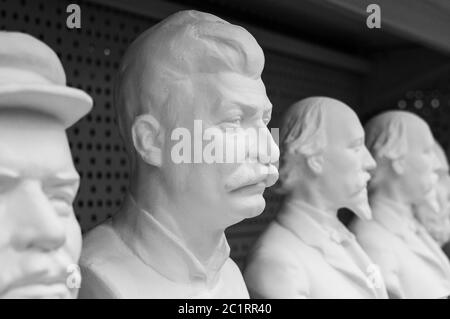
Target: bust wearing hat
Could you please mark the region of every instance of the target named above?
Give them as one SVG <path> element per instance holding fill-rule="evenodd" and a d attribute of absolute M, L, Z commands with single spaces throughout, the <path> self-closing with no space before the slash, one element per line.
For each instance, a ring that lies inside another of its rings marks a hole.
<path fill-rule="evenodd" d="M 35 38 L 26 34 L 13 32 L 0 32 L 0 116 L 0 298 L 76 298 L 77 290 L 67 284 L 70 271 L 75 271 L 81 249 L 81 232 L 73 211 L 72 203 L 79 187 L 79 176 L 74 167 L 65 130 L 90 111 L 92 107 L 92 99 L 82 91 L 67 87 L 64 70 L 57 56 L 47 45 Z"/>

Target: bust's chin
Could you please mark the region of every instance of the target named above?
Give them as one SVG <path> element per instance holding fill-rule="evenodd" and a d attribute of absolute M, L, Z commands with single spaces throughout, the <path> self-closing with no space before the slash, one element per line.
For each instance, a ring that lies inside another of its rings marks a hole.
<path fill-rule="evenodd" d="M 366 198 L 366 200 L 362 200 L 358 202 L 353 203 L 347 206 L 348 210 L 349 209 L 356 215 L 361 219 L 367 221 L 372 219 L 372 211 L 370 207 L 369 203 Z"/>
<path fill-rule="evenodd" d="M 62 282 L 57 284 L 46 285 L 42 284 L 31 284 L 24 286 L 13 288 L 2 295 L 0 295 L 1 299 L 61 299 L 75 299 L 77 296 L 77 290 L 71 291 Z"/>
<path fill-rule="evenodd" d="M 353 202 L 349 203 L 346 208 L 350 209 L 354 214 L 363 220 L 367 221 L 372 219 L 372 210 L 370 207 L 369 202 L 367 198 L 367 196 L 361 196 L 353 201 Z"/>
<path fill-rule="evenodd" d="M 255 194 L 251 196 L 247 196 L 244 198 L 234 199 L 232 204 L 232 208 L 229 213 L 230 217 L 232 220 L 232 224 L 235 224 L 245 219 L 249 218 L 253 218 L 259 215 L 263 212 L 266 205 L 265 199 L 262 194 Z"/>

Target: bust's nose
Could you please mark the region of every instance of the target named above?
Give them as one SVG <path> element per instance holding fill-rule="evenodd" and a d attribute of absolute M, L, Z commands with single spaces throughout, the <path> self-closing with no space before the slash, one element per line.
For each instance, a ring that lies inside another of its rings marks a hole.
<path fill-rule="evenodd" d="M 8 208 L 14 217 L 12 244 L 17 250 L 38 249 L 36 250 L 49 251 L 56 250 L 65 244 L 66 239 L 64 223 L 38 182 L 25 182 L 16 192 L 17 199 L 11 201 L 12 203 Z"/>
<path fill-rule="evenodd" d="M 254 143 L 250 143 L 249 156 L 263 164 L 275 164 L 279 159 L 280 153 L 279 148 L 272 135 L 269 129 L 265 125 L 256 130 L 256 139 L 257 139 Z"/>
<path fill-rule="evenodd" d="M 367 171 L 371 171 L 375 169 L 377 165 L 375 160 L 367 148 L 367 147 L 364 146 L 363 155 L 363 165 L 365 170 Z"/>

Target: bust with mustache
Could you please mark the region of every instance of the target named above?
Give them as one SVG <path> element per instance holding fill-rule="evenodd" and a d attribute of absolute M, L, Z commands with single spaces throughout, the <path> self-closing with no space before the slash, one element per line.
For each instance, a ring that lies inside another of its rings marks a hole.
<path fill-rule="evenodd" d="M 369 199 L 374 218 L 370 221 L 357 220 L 351 227 L 361 245 L 372 259 L 379 265 L 391 298 L 438 298 L 447 297 L 450 293 L 450 264 L 437 243 L 431 237 L 426 230 L 414 217 L 414 206 L 427 201 L 433 208 L 437 205 L 435 188 L 437 180 L 437 172 L 440 166 L 435 150 L 435 141 L 427 123 L 414 113 L 403 111 L 386 111 L 372 118 L 366 125 L 366 144 L 377 163 L 377 167 L 369 184 Z"/>
<path fill-rule="evenodd" d="M 440 246 L 444 246 L 450 239 L 450 178 L 448 161 L 444 150 L 440 144 L 436 141 L 433 149 L 439 162 L 437 171 L 438 177 L 438 181 L 432 194 L 431 203 L 429 198 L 421 203 L 414 205 L 414 215 L 436 241 Z"/>
<path fill-rule="evenodd" d="M 123 58 L 115 91 L 115 105 L 121 134 L 127 147 L 131 164 L 131 180 L 129 192 L 124 205 L 114 217 L 91 231 L 86 235 L 80 264 L 84 278 L 80 293 L 81 298 L 248 298 L 248 293 L 239 268 L 229 257 L 230 250 L 224 232 L 227 227 L 261 213 L 265 206 L 263 190 L 277 181 L 278 172 L 273 163 L 278 162 L 279 151 L 267 127 L 272 108 L 261 78 L 264 62 L 263 51 L 250 33 L 213 15 L 196 11 L 181 11 L 167 18 L 142 34 L 131 46 Z M 178 162 L 173 160 L 174 132 L 178 129 L 193 131 L 195 121 L 201 120 L 203 129 L 214 128 L 213 138 L 218 139 L 229 149 L 240 139 L 247 140 L 247 128 L 262 129 L 269 144 L 252 153 L 250 147 L 258 144 L 258 140 L 250 140 L 243 144 L 247 149 L 245 161 L 237 163 Z"/>
<path fill-rule="evenodd" d="M 256 244 L 245 269 L 244 276 L 251 295 L 258 298 L 386 298 L 386 293 L 383 281 L 375 266 L 359 246 L 354 237 L 337 218 L 338 208 L 348 208 L 361 218 L 370 219 L 371 213 L 367 198 L 366 184 L 370 177 L 368 171 L 375 168 L 375 162 L 364 144 L 364 130 L 355 112 L 347 105 L 337 100 L 326 97 L 310 97 L 293 104 L 286 113 L 281 132 L 280 145 L 281 154 L 280 167 L 280 182 L 278 190 L 287 195 L 284 206 Z"/>
<path fill-rule="evenodd" d="M 73 209 L 73 202 L 78 191 L 80 178 L 74 166 L 66 133 L 66 129 L 71 126 L 91 110 L 93 101 L 87 94 L 78 89 L 67 87 L 64 69 L 55 52 L 43 42 L 27 34 L 1 31 L 0 36 L 0 237 L 0 298 L 76 298 L 81 279 L 77 265 L 81 250 L 81 231 Z"/>

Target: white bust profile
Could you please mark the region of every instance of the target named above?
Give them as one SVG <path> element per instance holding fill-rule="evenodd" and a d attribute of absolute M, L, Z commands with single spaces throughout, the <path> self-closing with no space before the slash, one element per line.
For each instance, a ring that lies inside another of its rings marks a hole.
<path fill-rule="evenodd" d="M 114 217 L 86 235 L 80 263 L 84 280 L 80 293 L 81 298 L 249 298 L 240 270 L 229 257 L 229 247 L 223 232 L 226 228 L 244 219 L 260 214 L 266 205 L 262 194 L 265 188 L 274 184 L 278 177 L 277 168 L 272 164 L 278 161 L 279 151 L 266 125 L 270 119 L 272 106 L 267 96 L 261 77 L 264 64 L 264 55 L 256 40 L 243 28 L 229 23 L 213 15 L 195 11 L 181 11 L 167 18 L 141 35 L 131 46 L 123 58 L 115 91 L 115 103 L 120 129 L 130 156 L 131 166 L 131 185 L 125 204 Z M 196 121 L 201 121 L 203 128 L 214 128 L 216 138 L 229 145 L 236 139 L 247 138 L 244 128 L 260 129 L 270 145 L 251 153 L 248 148 L 256 145 L 258 140 L 250 140 L 245 149 L 246 159 L 241 163 L 176 162 L 173 157 L 174 133 L 179 127 L 193 133 Z"/>
<path fill-rule="evenodd" d="M 420 204 L 414 205 L 414 215 L 436 241 L 442 246 L 450 240 L 450 180 L 448 160 L 444 151 L 437 141 L 433 149 L 437 157 L 439 163 L 437 168 L 438 180 L 437 184 L 435 186 L 435 194 L 437 205 L 434 205 L 427 200 Z"/>
<path fill-rule="evenodd" d="M 81 232 L 73 210 L 72 204 L 79 188 L 79 176 L 74 166 L 65 130 L 91 110 L 93 100 L 81 90 L 67 87 L 64 70 L 56 54 L 47 45 L 35 38 L 23 33 L 0 31 L 0 254 L 0 298 L 76 298 L 80 278 L 77 264 L 81 251 Z"/>
<path fill-rule="evenodd" d="M 436 170 L 439 166 L 434 150 L 435 142 L 427 123 L 415 114 L 404 111 L 387 111 L 371 119 L 366 126 L 366 143 L 377 163 L 377 167 L 369 184 L 369 197 L 374 219 L 368 222 L 360 220 L 356 221 L 352 228 L 359 242 L 373 260 L 380 266 L 390 297 L 395 298 L 438 298 L 448 296 L 450 292 L 450 264 L 438 245 L 415 219 L 413 215 L 413 205 L 417 205 L 430 198 L 437 180 Z"/>
<path fill-rule="evenodd" d="M 364 131 L 356 114 L 350 107 L 335 99 L 324 97 L 311 97 L 300 101 L 291 106 L 285 115 L 280 138 L 280 187 L 288 195 L 284 206 L 275 219 L 257 242 L 248 262 L 244 275 L 251 296 L 258 298 L 386 298 L 387 296 L 382 279 L 375 266 L 359 246 L 354 237 L 337 218 L 337 210 L 345 207 L 352 210 L 361 218 L 370 219 L 371 213 L 367 198 L 366 185 L 370 177 L 368 171 L 375 167 L 375 163 L 364 144 Z"/>

